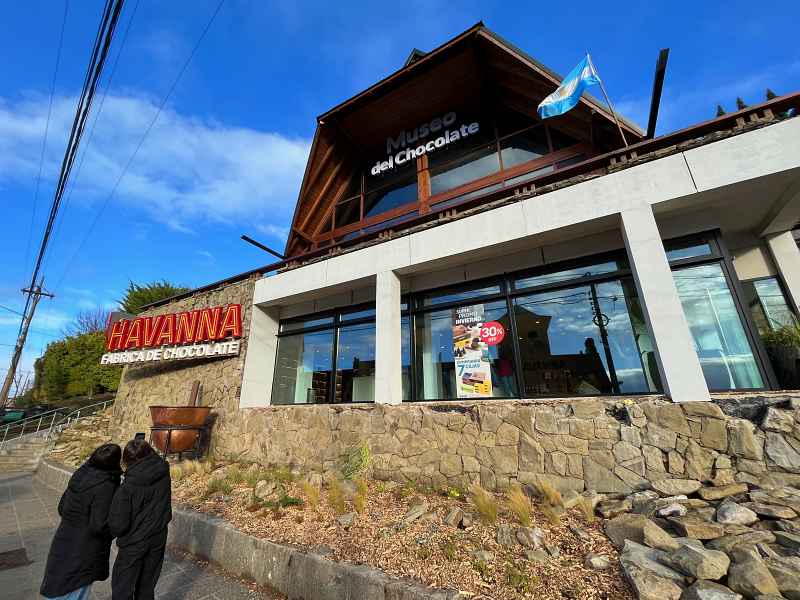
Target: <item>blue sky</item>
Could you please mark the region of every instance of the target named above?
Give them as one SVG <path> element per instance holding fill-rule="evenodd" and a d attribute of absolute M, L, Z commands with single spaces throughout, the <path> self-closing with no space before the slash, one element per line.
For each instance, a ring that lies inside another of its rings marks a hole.
<path fill-rule="evenodd" d="M 800 89 L 800 52 L 797 45 L 796 4 L 772 3 L 766 11 L 748 2 L 679 2 L 571 3 L 551 7 L 541 3 L 482 2 L 322 3 L 227 0 L 167 105 L 112 198 L 109 193 L 161 101 L 217 5 L 217 0 L 172 1 L 128 0 L 82 148 L 86 155 L 79 173 L 76 167 L 45 267 L 46 285 L 57 297 L 41 303 L 25 357 L 26 367 L 80 310 L 115 304 L 129 280 L 141 282 L 162 278 L 189 286 L 200 285 L 271 262 L 269 256 L 237 239 L 246 232 L 272 246 L 283 248 L 317 115 L 400 67 L 413 46 L 429 51 L 479 20 L 561 74 L 569 71 L 588 48 L 618 110 L 643 126 L 646 122 L 654 62 L 660 47 L 672 48 L 658 129 L 661 134 L 713 117 L 717 102 L 733 111 L 737 94 L 750 103 L 761 102 L 766 86 L 780 94 Z M 30 0 L 6 5 L 0 27 L 0 195 L 5 226 L 0 241 L 0 305 L 19 310 L 24 302 L 19 290 L 30 275 L 32 255 L 40 239 L 102 5 L 101 1 L 70 2 L 35 213 L 36 184 L 64 3 L 60 0 Z M 18 326 L 18 316 L 0 308 L 0 361 L 7 362 Z M 119 62 L 101 110 L 99 102 L 119 53 Z M 130 22 L 130 31 L 123 48 L 120 41 Z"/>

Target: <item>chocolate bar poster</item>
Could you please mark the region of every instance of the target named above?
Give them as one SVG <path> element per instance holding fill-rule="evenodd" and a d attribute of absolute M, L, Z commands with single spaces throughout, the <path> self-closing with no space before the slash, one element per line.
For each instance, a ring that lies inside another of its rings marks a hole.
<path fill-rule="evenodd" d="M 492 397 L 492 384 L 488 345 L 481 337 L 481 329 L 484 319 L 484 304 L 478 304 L 453 308 L 452 321 L 453 353 L 455 366 L 456 388 L 458 398 L 483 398 Z"/>

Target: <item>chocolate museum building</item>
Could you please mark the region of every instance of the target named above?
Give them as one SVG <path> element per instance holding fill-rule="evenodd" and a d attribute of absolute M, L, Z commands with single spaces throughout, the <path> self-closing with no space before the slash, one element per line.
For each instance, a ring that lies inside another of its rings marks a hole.
<path fill-rule="evenodd" d="M 588 471 L 608 472 L 606 487 L 633 486 L 634 476 L 649 478 L 660 470 L 654 452 L 624 467 L 612 449 L 634 427 L 662 454 L 664 471 L 681 478 L 701 474 L 671 471 L 670 452 L 710 452 L 708 475 L 713 477 L 717 456 L 728 455 L 736 472 L 736 420 L 703 401 L 746 397 L 793 398 L 782 389 L 798 387 L 796 355 L 773 347 L 774 333 L 794 324 L 800 299 L 800 253 L 794 232 L 800 217 L 800 94 L 791 94 L 652 139 L 621 116 L 617 125 L 607 105 L 585 94 L 573 111 L 540 121 L 536 106 L 561 83 L 561 77 L 480 23 L 427 54 L 415 50 L 398 71 L 320 115 L 282 260 L 152 306 L 144 315 L 156 316 L 219 307 L 241 304 L 240 323 L 207 320 L 205 339 L 232 343 L 163 360 L 127 364 L 116 405 L 120 436 L 145 428 L 148 404 L 185 403 L 191 381 L 201 381 L 203 402 L 218 409 L 213 442 L 222 451 L 244 451 L 269 462 L 287 461 L 324 473 L 346 445 L 369 442 L 377 476 L 428 479 L 435 482 L 481 479 L 488 487 L 546 472 L 566 487 L 601 487 Z M 766 469 L 781 469 L 758 427 L 751 431 Z M 704 418 L 722 421 L 727 437 L 708 443 Z M 675 433 L 666 440 L 647 429 L 650 425 Z M 136 349 L 118 333 L 116 350 Z"/>

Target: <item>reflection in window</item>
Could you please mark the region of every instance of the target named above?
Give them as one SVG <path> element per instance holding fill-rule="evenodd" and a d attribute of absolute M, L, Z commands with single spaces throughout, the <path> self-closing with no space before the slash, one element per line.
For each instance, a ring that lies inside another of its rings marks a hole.
<path fill-rule="evenodd" d="M 504 169 L 508 169 L 517 165 L 537 159 L 549 153 L 545 128 L 540 126 L 530 129 L 501 141 L 501 154 Z"/>
<path fill-rule="evenodd" d="M 715 263 L 675 270 L 673 275 L 686 318 L 688 322 L 708 387 L 713 390 L 761 388 L 765 386 L 720 263 Z"/>
<path fill-rule="evenodd" d="M 793 311 L 790 309 L 777 279 L 772 277 L 752 281 L 742 282 L 742 289 L 745 297 L 745 301 L 749 307 L 754 321 L 761 335 L 781 328 L 781 327 L 794 324 L 796 320 Z"/>
<path fill-rule="evenodd" d="M 280 332 L 287 332 L 333 324 L 333 316 L 328 316 L 326 317 L 301 319 L 294 321 L 287 321 L 280 324 Z"/>
<path fill-rule="evenodd" d="M 459 301 L 465 301 L 477 299 L 483 296 L 495 295 L 501 293 L 500 285 L 496 284 L 478 288 L 469 288 L 456 291 L 449 290 L 429 292 L 424 295 L 423 306 L 434 306 L 447 303 Z"/>
<path fill-rule="evenodd" d="M 452 309 L 447 309 L 416 316 L 416 321 L 418 395 L 420 400 L 446 399 L 454 399 L 458 397 L 456 372 L 453 354 L 454 340 Z M 485 351 L 490 365 L 492 397 L 517 397 L 514 369 L 513 341 L 510 334 L 510 325 L 506 301 L 483 303 L 484 322 L 497 321 L 501 323 L 508 333 L 500 344 L 486 347 Z"/>
<path fill-rule="evenodd" d="M 360 197 L 358 196 L 341 202 L 336 206 L 335 213 L 335 222 L 337 228 L 358 222 L 360 219 Z"/>
<path fill-rule="evenodd" d="M 491 144 L 479 148 L 461 156 L 452 162 L 445 164 L 435 164 L 431 158 L 430 175 L 431 195 L 436 195 L 483 177 L 490 175 L 499 171 L 500 166 L 495 144 Z"/>
<path fill-rule="evenodd" d="M 406 204 L 417 202 L 417 179 L 416 170 L 412 168 L 404 168 L 398 173 L 382 176 L 367 176 L 368 189 L 364 200 L 364 218 L 375 216 Z"/>
<path fill-rule="evenodd" d="M 370 402 L 374 401 L 375 369 L 375 323 L 370 323 L 341 327 L 339 333 L 336 362 L 336 382 L 334 398 L 334 403 Z"/>
<path fill-rule="evenodd" d="M 687 241 L 688 242 L 669 243 L 665 244 L 666 248 L 666 253 L 668 261 L 673 261 L 702 256 L 710 255 L 712 251 L 711 247 L 707 242 Z"/>
<path fill-rule="evenodd" d="M 411 400 L 411 336 L 410 321 L 408 316 L 401 317 L 401 343 L 402 379 L 402 397 L 404 402 Z"/>
<path fill-rule="evenodd" d="M 513 286 L 517 289 L 521 289 L 546 285 L 577 279 L 612 273 L 628 268 L 627 260 L 623 259 L 616 259 L 605 262 L 552 272 L 522 278 L 515 281 Z"/>
<path fill-rule="evenodd" d="M 279 338 L 272 393 L 272 404 L 307 404 L 328 402 L 332 376 L 333 330 L 287 336 Z"/>
<path fill-rule="evenodd" d="M 553 147 L 553 151 L 556 151 L 570 147 L 578 143 L 576 139 L 550 126 L 549 131 Z"/>
<path fill-rule="evenodd" d="M 620 280 L 535 294 L 515 299 L 514 304 L 526 396 L 589 395 L 650 392 L 657 390 L 660 384 L 652 346 L 632 284 Z"/>

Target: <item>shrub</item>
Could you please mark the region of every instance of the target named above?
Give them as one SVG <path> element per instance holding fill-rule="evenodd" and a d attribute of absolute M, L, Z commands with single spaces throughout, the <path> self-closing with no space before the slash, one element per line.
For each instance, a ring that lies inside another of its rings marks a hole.
<path fill-rule="evenodd" d="M 250 488 L 255 488 L 259 481 L 265 480 L 269 478 L 269 474 L 263 470 L 256 464 L 250 466 L 250 467 L 245 474 L 245 481 Z"/>
<path fill-rule="evenodd" d="M 301 484 L 301 488 L 306 497 L 306 501 L 313 511 L 317 511 L 320 503 L 320 489 L 308 481 L 303 481 Z"/>
<path fill-rule="evenodd" d="M 777 329 L 768 332 L 763 335 L 763 340 L 766 345 L 771 346 L 779 346 L 800 348 L 800 324 L 795 323 L 784 325 Z"/>
<path fill-rule="evenodd" d="M 346 504 L 344 492 L 340 481 L 336 477 L 330 481 L 328 492 L 328 501 L 331 507 L 337 515 L 343 515 L 346 511 Z"/>
<path fill-rule="evenodd" d="M 170 477 L 173 482 L 179 482 L 183 478 L 184 474 L 184 470 L 181 464 L 171 464 L 170 467 Z"/>
<path fill-rule="evenodd" d="M 368 494 L 368 486 L 366 480 L 361 478 L 356 481 L 356 490 L 353 501 L 355 510 L 360 514 L 364 512 L 366 506 L 366 502 Z"/>
<path fill-rule="evenodd" d="M 371 458 L 370 449 L 365 441 L 359 445 L 349 448 L 344 457 L 341 469 L 342 474 L 345 479 L 349 480 L 362 474 L 368 469 Z"/>
<path fill-rule="evenodd" d="M 271 470 L 270 475 L 272 479 L 279 483 L 288 483 L 294 481 L 294 475 L 288 467 L 279 467 Z"/>
<path fill-rule="evenodd" d="M 472 563 L 473 568 L 477 571 L 483 581 L 489 583 L 493 581 L 491 576 L 491 572 L 489 566 L 485 561 L 476 559 Z"/>
<path fill-rule="evenodd" d="M 595 505 L 594 501 L 590 498 L 585 496 L 581 496 L 578 502 L 578 507 L 584 519 L 588 523 L 592 523 L 596 520 L 595 513 Z"/>
<path fill-rule="evenodd" d="M 232 486 L 240 485 L 245 482 L 247 478 L 246 474 L 238 464 L 230 465 L 226 472 L 225 478 Z"/>
<path fill-rule="evenodd" d="M 498 504 L 497 499 L 478 484 L 473 484 L 470 490 L 470 499 L 474 505 L 482 521 L 487 524 L 492 524 L 496 523 L 498 516 Z"/>
<path fill-rule="evenodd" d="M 509 509 L 522 526 L 529 527 L 532 521 L 532 509 L 530 500 L 519 485 L 514 485 L 507 491 L 506 495 Z"/>
<path fill-rule="evenodd" d="M 442 552 L 446 559 L 452 561 L 456 560 L 458 556 L 457 547 L 453 540 L 447 539 L 449 540 L 444 540 L 441 544 L 441 548 Z"/>
<path fill-rule="evenodd" d="M 539 479 L 534 486 L 538 494 L 542 499 L 544 503 L 553 506 L 558 506 L 563 507 L 564 503 L 560 493 L 550 482 L 545 479 Z"/>
<path fill-rule="evenodd" d="M 211 478 L 208 482 L 206 486 L 205 496 L 207 497 L 217 492 L 221 492 L 224 494 L 229 494 L 232 490 L 232 486 L 230 482 L 226 479 L 216 478 Z"/>
<path fill-rule="evenodd" d="M 524 572 L 509 562 L 506 567 L 506 573 L 507 583 L 521 594 L 525 594 L 531 591 L 531 578 Z"/>
<path fill-rule="evenodd" d="M 540 509 L 545 516 L 552 525 L 558 525 L 560 522 L 564 512 L 563 506 L 556 505 L 552 505 L 548 503 L 543 503 L 540 507 Z"/>

